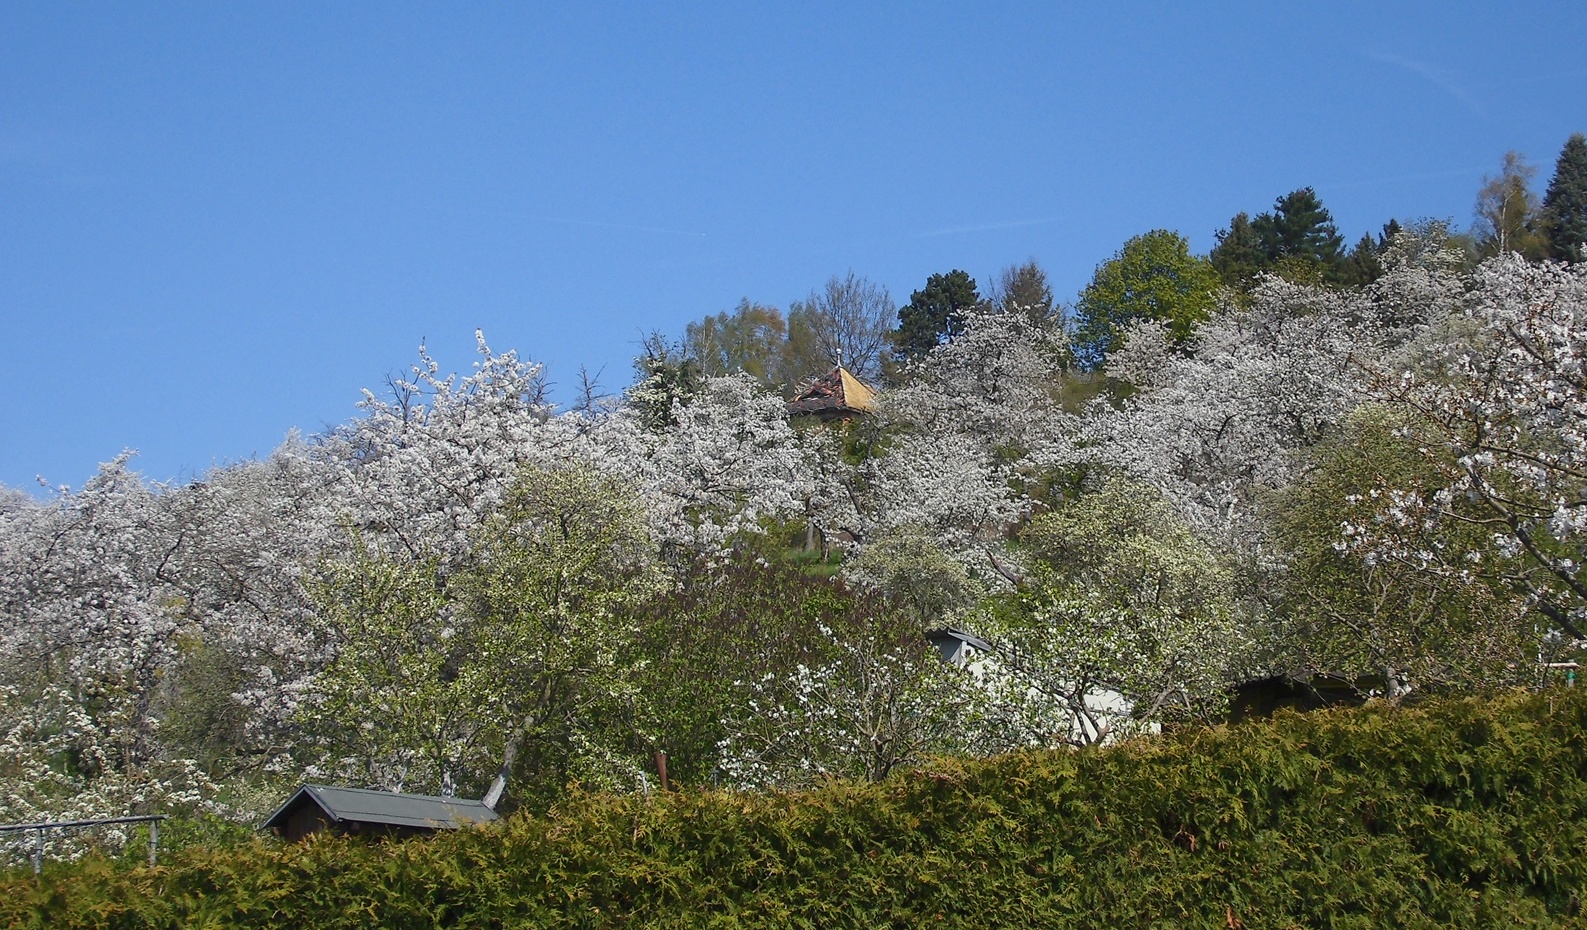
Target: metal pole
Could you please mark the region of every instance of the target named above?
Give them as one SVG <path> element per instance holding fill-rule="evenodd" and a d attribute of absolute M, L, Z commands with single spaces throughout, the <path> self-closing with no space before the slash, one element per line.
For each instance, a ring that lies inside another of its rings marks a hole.
<path fill-rule="evenodd" d="M 41 874 L 44 848 L 44 838 L 45 832 L 44 828 L 37 829 L 37 839 L 33 859 L 34 873 L 36 877 Z"/>
<path fill-rule="evenodd" d="M 148 855 L 149 865 L 152 867 L 156 865 L 157 857 L 158 835 L 158 820 L 151 820 L 149 823 L 149 846 Z"/>

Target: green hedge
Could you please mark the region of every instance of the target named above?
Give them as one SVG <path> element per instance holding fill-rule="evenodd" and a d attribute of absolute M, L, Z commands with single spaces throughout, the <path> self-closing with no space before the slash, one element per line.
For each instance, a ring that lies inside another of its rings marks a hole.
<path fill-rule="evenodd" d="M 325 838 L 296 846 L 181 851 L 154 870 L 94 859 L 47 869 L 43 881 L 15 874 L 0 886 L 0 925 L 26 927 L 705 927 L 709 928 L 1044 927 L 1370 928 L 1580 926 L 1587 867 L 1587 688 L 1395 709 L 1367 707 L 1185 732 L 1096 751 L 1027 753 L 981 762 L 946 762 L 873 785 L 837 784 L 802 794 L 683 793 L 649 799 L 581 796 L 550 815 L 427 840 L 379 844 Z"/>

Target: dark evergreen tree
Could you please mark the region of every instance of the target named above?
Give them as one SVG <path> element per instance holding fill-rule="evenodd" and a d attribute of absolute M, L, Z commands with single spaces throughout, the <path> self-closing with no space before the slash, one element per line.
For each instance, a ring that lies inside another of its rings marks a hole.
<path fill-rule="evenodd" d="M 1366 232 L 1340 263 L 1336 276 L 1338 282 L 1347 286 L 1360 287 L 1371 283 L 1381 277 L 1384 271 L 1381 260 L 1382 250 L 1382 243 Z"/>
<path fill-rule="evenodd" d="M 929 277 L 924 289 L 912 292 L 910 301 L 898 311 L 899 327 L 894 331 L 895 353 L 901 361 L 920 356 L 938 345 L 945 339 L 950 339 L 962 330 L 965 313 L 981 303 L 975 280 L 964 271 L 955 269 L 946 274 L 935 274 Z"/>
<path fill-rule="evenodd" d="M 1296 190 L 1277 199 L 1273 213 L 1259 215 L 1252 223 L 1270 263 L 1277 264 L 1288 259 L 1316 268 L 1326 277 L 1331 277 L 1340 262 L 1344 242 L 1330 215 L 1311 187 Z"/>
<path fill-rule="evenodd" d="M 658 332 L 652 332 L 641 340 L 643 353 L 634 360 L 635 380 L 625 392 L 626 400 L 637 410 L 645 427 L 654 432 L 661 432 L 676 424 L 674 407 L 678 401 L 687 401 L 698 394 L 702 386 L 703 377 L 699 364 L 690 358 L 682 341 L 670 341 Z"/>
<path fill-rule="evenodd" d="M 1254 228 L 1248 214 L 1242 212 L 1233 217 L 1229 227 L 1216 233 L 1216 243 L 1208 257 L 1224 284 L 1238 290 L 1247 290 L 1259 275 L 1269 267 L 1270 263 L 1264 250 L 1261 239 Z"/>
<path fill-rule="evenodd" d="M 1568 139 L 1557 161 L 1555 173 L 1549 185 L 1542 204 L 1542 219 L 1548 242 L 1548 257 L 1569 262 L 1580 262 L 1587 258 L 1587 190 L 1587 138 L 1577 132 Z"/>

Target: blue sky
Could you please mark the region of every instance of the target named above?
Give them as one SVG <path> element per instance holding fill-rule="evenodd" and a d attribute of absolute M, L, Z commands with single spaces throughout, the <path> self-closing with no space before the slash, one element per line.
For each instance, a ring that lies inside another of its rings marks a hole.
<path fill-rule="evenodd" d="M 359 390 L 410 364 L 422 339 L 446 368 L 468 368 L 477 326 L 492 344 L 545 362 L 566 399 L 583 364 L 619 390 L 644 331 L 672 332 L 745 296 L 782 307 L 849 269 L 886 286 L 900 304 L 933 273 L 961 267 L 983 283 L 1007 265 L 1035 257 L 1066 301 L 1128 237 L 1158 227 L 1180 230 L 1202 252 L 1235 211 L 1259 212 L 1288 190 L 1313 185 L 1350 241 L 1394 218 L 1438 217 L 1469 225 L 1476 189 L 1514 148 L 1538 164 L 1541 189 L 1568 134 L 1587 130 L 1587 4 L 1572 3 L 927 4 L 221 4 L 0 4 L 0 359 L 10 387 L 0 408 L 0 484 L 33 489 L 35 476 L 76 486 L 125 447 L 150 479 L 193 478 L 213 465 L 267 453 L 294 427 L 311 433 L 354 416 Z"/>

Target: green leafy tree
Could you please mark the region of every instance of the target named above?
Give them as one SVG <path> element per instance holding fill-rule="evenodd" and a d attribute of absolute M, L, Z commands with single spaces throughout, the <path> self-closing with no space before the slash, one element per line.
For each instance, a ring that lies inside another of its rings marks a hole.
<path fill-rule="evenodd" d="M 1073 350 L 1078 364 L 1091 371 L 1101 367 L 1109 353 L 1118 347 L 1126 326 L 1137 321 L 1158 321 L 1164 323 L 1174 344 L 1181 346 L 1216 307 L 1216 293 L 1221 283 L 1215 268 L 1206 258 L 1191 255 L 1186 238 L 1169 230 L 1155 230 L 1130 239 L 1113 258 L 1099 266 L 1090 284 L 1083 291 L 1076 306 Z"/>
<path fill-rule="evenodd" d="M 317 678 L 312 693 L 300 712 L 323 756 L 320 766 L 353 783 L 391 790 L 419 790 L 434 793 L 471 771 L 477 778 L 490 770 L 488 744 L 496 728 L 489 712 L 482 712 L 491 689 L 487 671 L 471 659 L 479 653 L 479 626 L 451 616 L 434 561 L 388 558 L 360 546 L 351 560 L 330 566 L 315 592 L 316 623 L 334 657 Z"/>
<path fill-rule="evenodd" d="M 578 468 L 530 469 L 521 476 L 481 535 L 477 566 L 456 582 L 463 611 L 484 629 L 474 661 L 491 670 L 495 703 L 483 705 L 499 715 L 503 738 L 500 770 L 487 798 L 499 796 L 508 776 L 523 778 L 525 795 L 551 801 L 570 780 L 621 785 L 632 773 L 632 763 L 613 754 L 612 713 L 632 701 L 632 680 L 618 662 L 621 644 L 635 635 L 627 614 L 631 605 L 658 592 L 661 579 L 653 559 L 656 548 L 634 499 L 617 482 Z"/>
<path fill-rule="evenodd" d="M 893 609 L 913 618 L 923 632 L 949 625 L 959 620 L 984 592 L 984 586 L 973 580 L 962 564 L 947 555 L 931 534 L 917 528 L 906 527 L 866 546 L 844 564 L 843 577 L 856 586 L 876 592 Z"/>
<path fill-rule="evenodd" d="M 708 377 L 726 375 L 741 371 L 750 375 L 767 387 L 779 387 L 783 381 L 782 362 L 788 327 L 779 310 L 744 298 L 734 311 L 709 316 L 687 325 L 684 341 L 684 354 L 698 366 L 701 374 Z"/>
<path fill-rule="evenodd" d="M 483 789 L 493 768 L 497 777 L 485 795 L 488 803 L 499 801 L 511 775 L 519 801 L 543 805 L 555 799 L 570 781 L 624 785 L 637 766 L 621 754 L 627 736 L 622 709 L 632 703 L 632 678 L 619 662 L 633 636 L 629 606 L 657 592 L 653 544 L 630 497 L 614 482 L 577 469 L 528 469 L 478 535 L 472 564 L 446 578 L 435 561 L 365 552 L 331 568 L 315 599 L 326 647 L 334 657 L 317 679 L 301 713 L 323 750 L 323 766 L 376 787 L 439 790 L 450 784 L 461 790 Z"/>
<path fill-rule="evenodd" d="M 741 786 L 803 786 L 834 777 L 879 781 L 902 766 L 921 763 L 933 755 L 984 753 L 1012 748 L 1001 737 L 1003 729 L 986 720 L 987 693 L 971 670 L 944 662 L 912 619 L 864 597 L 843 593 L 847 608 L 824 617 L 817 627 L 817 649 L 811 661 L 783 674 L 742 681 L 737 713 L 730 716 L 722 747 L 724 771 Z"/>
<path fill-rule="evenodd" d="M 1486 177 L 1477 197 L 1475 233 L 1477 253 L 1480 258 L 1488 258 L 1504 252 L 1517 252 L 1530 259 L 1542 258 L 1548 246 L 1538 229 L 1539 201 L 1529 185 L 1537 170 L 1519 152 L 1511 151 L 1505 154 L 1500 175 Z"/>
<path fill-rule="evenodd" d="M 1023 537 L 1033 566 L 1016 593 L 1000 603 L 986 625 L 993 641 L 1004 645 L 1011 690 L 1045 698 L 1053 707 L 1052 715 L 1072 721 L 1059 729 L 1073 742 L 1091 742 L 1169 717 L 1206 716 L 1221 707 L 1230 676 L 1248 658 L 1248 642 L 1233 601 L 1234 579 L 1229 567 L 1179 519 L 1156 490 L 1118 478 L 1109 478 L 1096 490 L 1032 520 Z"/>
<path fill-rule="evenodd" d="M 809 577 L 793 564 L 758 545 L 741 545 L 723 557 L 702 558 L 679 573 L 680 582 L 657 597 L 633 604 L 632 615 L 636 637 L 626 645 L 634 689 L 632 751 L 641 760 L 658 751 L 668 754 L 670 779 L 677 784 L 710 785 L 721 771 L 720 743 L 728 736 L 731 721 L 750 712 L 740 701 L 748 682 L 789 679 L 799 667 L 817 664 L 822 645 L 818 624 L 846 614 L 849 606 L 840 589 L 828 580 Z"/>
<path fill-rule="evenodd" d="M 1547 235 L 1549 258 L 1576 263 L 1587 259 L 1587 236 L 1587 137 L 1577 132 L 1568 139 L 1557 161 L 1555 170 L 1542 204 L 1542 222 Z"/>
<path fill-rule="evenodd" d="M 912 293 L 910 302 L 898 310 L 898 327 L 894 333 L 895 355 L 901 362 L 917 358 L 962 331 L 967 313 L 982 303 L 975 280 L 964 271 L 956 269 L 945 274 L 934 274 L 929 277 L 925 287 Z"/>

